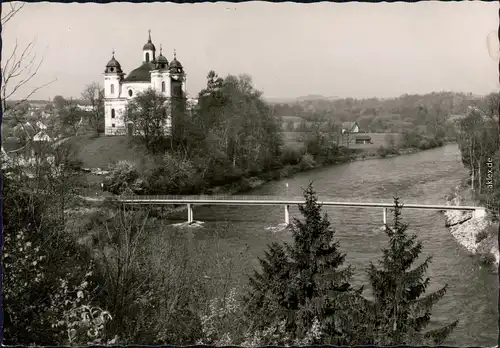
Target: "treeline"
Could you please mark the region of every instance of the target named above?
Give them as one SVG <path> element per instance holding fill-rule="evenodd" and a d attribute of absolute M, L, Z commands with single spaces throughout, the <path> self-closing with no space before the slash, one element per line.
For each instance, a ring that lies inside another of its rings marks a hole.
<path fill-rule="evenodd" d="M 362 130 L 369 133 L 401 133 L 407 131 L 413 131 L 424 136 L 440 139 L 454 139 L 455 135 L 452 128 L 445 124 L 450 115 L 456 115 L 465 114 L 469 106 L 477 104 L 480 99 L 470 94 L 447 92 L 436 92 L 424 95 L 404 95 L 398 98 L 384 99 L 373 98 L 369 99 L 355 99 L 351 98 L 331 100 L 324 99 L 297 101 L 293 103 L 281 103 L 273 104 L 273 108 L 278 116 L 297 116 L 309 121 L 318 117 L 322 117 L 340 124 L 347 121 L 356 121 Z M 289 132 L 291 128 L 289 123 L 285 127 Z"/>
<path fill-rule="evenodd" d="M 110 203 L 83 222 L 76 211 L 68 210 L 68 199 L 75 199 L 72 190 L 79 175 L 61 156 L 57 162 L 45 161 L 43 156 L 27 178 L 22 167 L 12 167 L 7 171 L 4 183 L 4 250 L 3 254 L 4 280 L 4 343 L 11 345 L 171 344 L 184 345 L 198 343 L 221 345 L 243 345 L 252 346 L 306 344 L 335 344 L 340 345 L 377 344 L 381 345 L 424 344 L 436 345 L 442 343 L 455 326 L 456 322 L 427 332 L 432 307 L 445 293 L 446 287 L 424 296 L 429 280 L 425 275 L 430 258 L 415 266 L 423 245 L 405 231 L 407 227 L 400 219 L 400 206 L 397 200 L 393 226 L 386 226 L 388 244 L 378 265 L 368 264 L 367 279 L 374 296 L 365 297 L 363 289 L 352 286 L 353 268 L 347 265 L 327 216 L 323 214 L 311 185 L 305 192 L 306 203 L 299 208 L 303 219 L 295 219 L 290 227 L 294 238 L 291 244 L 271 244 L 260 261 L 261 265 L 240 292 L 233 288 L 234 269 L 226 254 L 219 251 L 207 259 L 204 244 L 191 239 L 184 231 L 159 225 L 151 211 L 139 210 L 132 211 Z"/>
<path fill-rule="evenodd" d="M 479 102 L 477 107 L 471 109 L 465 118 L 458 121 L 459 132 L 458 141 L 463 163 L 470 171 L 470 175 L 469 184 L 479 200 L 488 205 L 493 211 L 498 212 L 500 204 L 500 190 L 498 185 L 500 178 L 500 133 L 498 117 L 498 111 L 500 100 L 500 94 L 496 93 L 492 93 Z"/>
<path fill-rule="evenodd" d="M 105 183 L 106 189 L 114 193 L 130 192 L 152 194 L 183 194 L 207 192 L 210 188 L 220 185 L 230 185 L 250 177 L 261 177 L 266 180 L 277 179 L 325 163 L 331 163 L 349 158 L 354 151 L 340 148 L 328 139 L 317 139 L 308 143 L 301 149 L 285 146 L 281 129 L 281 120 L 262 98 L 262 93 L 254 88 L 250 77 L 245 75 L 221 78 L 212 70 L 207 77 L 207 86 L 198 94 L 198 105 L 186 108 L 181 112 L 172 112 L 172 133 L 163 123 L 171 105 L 153 90 L 148 90 L 138 95 L 130 104 L 125 114 L 127 120 L 132 120 L 135 125 L 135 139 L 145 147 L 150 156 L 142 165 L 130 163 L 118 163 Z"/>
<path fill-rule="evenodd" d="M 29 142 L 34 134 L 30 134 L 25 131 L 23 127 L 27 121 L 34 127 L 39 121 L 44 125 L 41 129 L 53 139 L 72 136 L 79 134 L 90 132 L 99 135 L 104 131 L 104 91 L 98 83 L 94 82 L 85 87 L 81 94 L 81 100 L 71 99 L 66 99 L 59 95 L 54 97 L 51 102 L 47 102 L 43 108 L 30 110 L 30 103 L 27 101 L 21 103 L 15 104 L 5 112 L 2 127 L 2 138 L 15 138 L 19 143 L 23 145 Z M 82 110 L 77 106 L 83 101 L 88 108 L 87 110 Z"/>

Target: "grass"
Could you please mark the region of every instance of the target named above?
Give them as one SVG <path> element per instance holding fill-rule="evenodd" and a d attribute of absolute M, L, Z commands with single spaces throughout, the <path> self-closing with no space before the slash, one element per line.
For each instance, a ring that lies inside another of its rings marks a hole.
<path fill-rule="evenodd" d="M 386 137 L 389 135 L 393 135 L 396 143 L 397 143 L 400 136 L 398 133 L 361 133 L 361 134 L 370 136 L 373 144 L 354 144 L 354 139 L 350 145 L 350 148 L 357 149 L 377 149 L 381 147 L 382 146 L 387 147 L 388 145 L 386 141 Z"/>
<path fill-rule="evenodd" d="M 304 146 L 300 140 L 300 133 L 296 132 L 282 132 L 285 146 L 297 149 L 298 149 Z"/>
<path fill-rule="evenodd" d="M 123 136 L 103 136 L 98 137 L 90 135 L 79 135 L 68 140 L 75 145 L 79 150 L 79 159 L 83 161 L 83 166 L 87 168 L 99 168 L 106 169 L 111 164 L 121 160 L 125 160 L 135 162 L 138 167 L 142 167 L 144 160 L 148 157 L 145 150 L 138 145 L 131 143 L 130 138 Z M 386 141 L 386 136 L 391 133 L 365 133 L 372 138 L 373 144 L 357 144 L 351 143 L 350 147 L 354 149 L 370 150 L 377 149 L 381 146 L 387 146 Z M 300 140 L 300 132 L 283 132 L 285 145 L 299 150 L 303 145 Z M 396 140 L 399 135 L 394 133 Z"/>
<path fill-rule="evenodd" d="M 396 142 L 397 143 L 400 136 L 398 133 L 359 133 L 361 134 L 370 136 L 372 140 L 373 144 L 355 144 L 353 139 L 349 146 L 349 147 L 353 149 L 372 150 L 376 150 L 382 146 L 387 147 L 386 137 L 389 135 L 393 135 Z M 300 140 L 300 132 L 283 132 L 285 146 L 291 146 L 289 147 L 299 148 L 303 146 Z"/>
<path fill-rule="evenodd" d="M 104 169 L 108 168 L 110 164 L 122 160 L 126 160 L 134 162 L 141 167 L 141 163 L 140 159 L 146 158 L 146 152 L 141 147 L 130 142 L 130 138 L 123 136 L 100 136 L 100 137 L 85 135 L 72 137 L 69 141 L 75 145 L 78 149 L 78 157 L 83 163 L 83 167 L 92 168 L 100 168 Z"/>

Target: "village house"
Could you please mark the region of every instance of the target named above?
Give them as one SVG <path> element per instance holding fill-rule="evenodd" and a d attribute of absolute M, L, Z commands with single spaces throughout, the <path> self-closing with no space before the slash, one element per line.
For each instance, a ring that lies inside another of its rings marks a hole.
<path fill-rule="evenodd" d="M 362 133 L 359 126 L 356 122 L 342 122 L 342 132 L 341 130 L 342 137 L 342 145 L 348 147 L 352 143 L 359 145 L 362 144 L 371 144 L 372 140 L 370 136 L 366 133 Z"/>
<path fill-rule="evenodd" d="M 343 122 L 342 125 L 342 134 L 348 133 L 350 134 L 355 133 L 359 133 L 360 129 L 357 123 L 358 122 Z"/>
<path fill-rule="evenodd" d="M 372 141 L 371 137 L 366 134 L 358 134 L 360 135 L 355 135 L 355 144 L 371 144 L 372 142 Z"/>

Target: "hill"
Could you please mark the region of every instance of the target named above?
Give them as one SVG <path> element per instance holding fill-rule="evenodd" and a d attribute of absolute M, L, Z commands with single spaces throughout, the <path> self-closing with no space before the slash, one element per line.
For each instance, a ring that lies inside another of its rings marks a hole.
<path fill-rule="evenodd" d="M 123 136 L 102 136 L 98 137 L 86 135 L 72 137 L 68 142 L 72 143 L 78 150 L 78 157 L 83 163 L 83 167 L 90 168 L 99 168 L 104 169 L 108 168 L 110 164 L 123 160 L 134 162 L 140 167 L 144 166 L 147 157 L 146 152 L 141 146 L 131 142 L 130 138 Z"/>

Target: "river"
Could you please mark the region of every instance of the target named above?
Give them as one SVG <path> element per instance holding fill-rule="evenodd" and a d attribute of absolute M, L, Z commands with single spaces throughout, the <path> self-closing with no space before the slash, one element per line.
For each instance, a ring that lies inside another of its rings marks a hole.
<path fill-rule="evenodd" d="M 398 157 L 360 161 L 331 166 L 294 176 L 285 180 L 271 182 L 244 194 L 251 195 L 302 196 L 302 189 L 312 180 L 320 201 L 323 197 L 349 201 L 391 201 L 393 196 L 399 196 L 402 203 L 444 204 L 444 197 L 468 174 L 461 162 L 458 147 L 454 144 L 435 149 Z M 410 224 L 409 231 L 417 234 L 423 242 L 422 260 L 426 255 L 432 255 L 433 259 L 427 274 L 432 279 L 428 291 L 434 291 L 448 283 L 448 290 L 444 298 L 434 306 L 431 327 L 437 322 L 451 322 L 458 319 L 460 323 L 444 344 L 459 346 L 492 346 L 497 344 L 497 277 L 488 267 L 484 267 L 463 248 L 455 240 L 444 225 L 444 217 L 437 211 L 403 210 L 403 220 Z M 258 265 L 257 257 L 261 257 L 268 243 L 276 241 L 291 241 L 290 233 L 282 230 L 271 232 L 269 228 L 284 222 L 284 208 L 276 206 L 204 206 L 195 208 L 193 218 L 204 222 L 204 227 L 192 230 L 194 237 L 199 240 L 215 233 L 216 227 L 226 226 L 220 237 L 220 242 L 227 250 L 231 250 L 236 263 L 241 267 L 241 273 L 248 273 Z M 370 261 L 376 262 L 382 256 L 381 249 L 387 245 L 387 238 L 380 228 L 382 224 L 382 209 L 324 207 L 336 232 L 342 250 L 347 254 L 346 261 L 356 268 L 355 284 L 368 284 L 364 270 Z M 291 207 L 291 217 L 299 215 L 297 207 Z M 185 218 L 184 213 L 176 218 Z M 388 221 L 393 217 L 388 213 Z"/>

